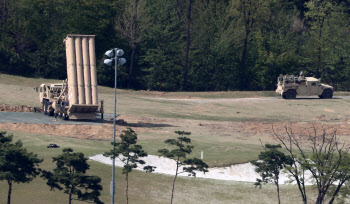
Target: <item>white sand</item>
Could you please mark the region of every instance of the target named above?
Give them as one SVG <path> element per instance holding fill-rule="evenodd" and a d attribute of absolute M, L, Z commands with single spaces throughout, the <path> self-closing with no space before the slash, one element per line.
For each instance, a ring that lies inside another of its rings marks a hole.
<path fill-rule="evenodd" d="M 251 182 L 255 182 L 257 178 L 261 178 L 258 173 L 255 172 L 255 166 L 250 163 L 245 163 L 243 164 L 232 165 L 228 167 L 220 167 L 208 168 L 209 172 L 205 173 L 200 172 L 196 172 L 196 177 L 213 179 L 226 180 L 240 181 Z M 148 165 L 157 167 L 153 173 L 158 173 L 170 175 L 174 175 L 176 168 L 176 163 L 174 160 L 163 157 L 156 156 L 152 155 L 147 156 L 149 157 L 145 157 L 141 158 L 147 163 L 144 165 L 138 165 L 137 169 L 143 171 L 143 167 Z M 105 157 L 101 154 L 90 157 L 90 159 L 104 163 L 112 166 L 112 159 Z M 285 173 L 281 173 L 279 183 L 284 184 L 289 181 L 288 175 Z M 116 159 L 115 164 L 121 168 L 124 164 L 119 160 L 121 159 Z M 179 176 L 188 176 L 188 173 L 183 173 Z M 307 185 L 311 185 L 311 183 L 307 181 Z M 178 171 L 182 171 L 182 167 L 181 169 Z"/>

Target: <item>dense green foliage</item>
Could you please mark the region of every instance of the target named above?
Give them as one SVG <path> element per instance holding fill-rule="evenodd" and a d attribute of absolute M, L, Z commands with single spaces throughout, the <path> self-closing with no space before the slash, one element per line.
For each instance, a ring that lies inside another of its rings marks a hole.
<path fill-rule="evenodd" d="M 6 132 L 0 131 L 0 181 L 6 181 L 9 186 L 8 194 L 7 203 L 10 204 L 11 202 L 12 187 L 13 183 L 28 183 L 34 179 L 39 174 L 41 170 L 38 166 L 43 160 L 38 158 L 36 154 L 27 151 L 23 146 L 21 141 L 18 141 L 12 144 L 13 135 L 7 135 L 6 137 Z"/>
<path fill-rule="evenodd" d="M 96 34 L 96 49 L 98 65 L 98 76 L 99 84 L 113 86 L 114 82 L 113 69 L 102 65 L 103 53 L 112 47 L 122 48 L 126 52 L 127 64 L 118 71 L 118 87 L 127 88 L 177 91 L 178 90 L 208 91 L 217 90 L 270 90 L 275 88 L 276 78 L 279 74 L 297 74 L 302 70 L 309 76 L 321 77 L 323 81 L 335 86 L 339 90 L 349 90 L 350 78 L 349 43 L 349 0 L 220 0 L 216 1 L 204 0 L 119 0 L 115 1 L 107 0 L 96 1 L 92 0 L 18 0 L 14 1 L 0 0 L 0 72 L 19 75 L 65 79 L 66 75 L 65 52 L 62 41 L 67 34 Z"/>
<path fill-rule="evenodd" d="M 43 171 L 42 177 L 48 180 L 47 183 L 51 188 L 51 190 L 55 189 L 62 190 L 69 195 L 68 203 L 71 204 L 73 199 L 77 200 L 86 201 L 92 201 L 100 204 L 102 203 L 99 198 L 102 187 L 101 182 L 101 178 L 97 176 L 91 176 L 85 175 L 90 166 L 87 162 L 88 159 L 80 152 L 74 153 L 71 148 L 64 148 L 62 154 L 56 157 L 53 157 L 53 160 L 56 164 L 56 168 L 54 168 L 53 172 L 47 171 Z M 73 198 L 73 195 L 76 195 L 76 198 Z"/>

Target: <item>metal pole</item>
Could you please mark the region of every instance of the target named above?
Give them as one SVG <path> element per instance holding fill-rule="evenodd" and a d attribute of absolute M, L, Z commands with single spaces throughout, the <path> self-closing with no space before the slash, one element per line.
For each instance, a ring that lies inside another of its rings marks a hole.
<path fill-rule="evenodd" d="M 117 48 L 114 49 L 115 59 L 115 83 L 114 90 L 115 88 L 114 99 L 114 129 L 113 140 L 114 144 L 113 147 L 113 152 L 115 152 L 116 133 L 116 106 L 117 98 L 116 100 L 117 84 L 117 66 L 118 62 L 117 57 Z M 115 158 L 113 158 L 112 173 L 112 185 L 111 183 L 112 189 L 112 197 L 111 204 L 114 204 L 115 190 Z"/>

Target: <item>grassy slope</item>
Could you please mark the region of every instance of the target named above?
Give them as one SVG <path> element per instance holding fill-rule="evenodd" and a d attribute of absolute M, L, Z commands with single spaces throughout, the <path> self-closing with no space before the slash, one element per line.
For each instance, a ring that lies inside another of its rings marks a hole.
<path fill-rule="evenodd" d="M 255 188 L 252 183 L 237 182 L 195 178 L 183 178 L 179 177 L 176 184 L 175 199 L 175 203 L 271 203 L 276 202 L 275 193 L 275 187 L 272 185 L 266 185 L 261 189 Z M 56 149 L 46 149 L 48 143 L 57 143 L 63 147 L 72 147 L 76 152 L 81 151 L 87 156 L 94 155 L 108 150 L 110 146 L 108 142 L 100 141 L 82 140 L 69 138 L 13 132 L 15 136 L 14 140 L 21 139 L 24 143 L 26 148 L 30 151 L 36 152 L 40 158 L 45 159 L 40 167 L 47 170 L 52 170 L 54 166 L 51 158 L 61 153 L 62 148 Z M 132 171 L 130 178 L 130 203 L 167 203 L 170 197 L 172 177 L 164 175 L 144 173 L 137 171 Z M 13 189 L 12 200 L 14 204 L 27 203 L 29 204 L 66 203 L 68 196 L 62 192 L 58 191 L 50 191 L 49 188 L 41 178 L 37 178 L 29 184 L 14 184 Z M 109 189 L 109 185 L 111 178 L 111 166 L 92 161 L 88 161 L 91 167 L 87 174 L 94 175 L 98 175 L 102 178 L 103 190 L 101 198 L 105 203 L 110 202 Z M 300 198 L 296 187 L 290 186 L 282 186 L 281 196 L 284 203 L 293 203 Z M 117 203 L 125 203 L 125 177 L 121 173 L 121 169 L 117 167 L 117 186 L 116 197 Z M 0 203 L 6 202 L 7 192 L 7 182 L 0 182 Z M 72 203 L 80 203 L 77 200 Z M 314 191 L 309 188 L 309 192 Z"/>
<path fill-rule="evenodd" d="M 177 136 L 172 132 L 178 130 L 183 130 L 192 132 L 191 137 L 196 148 L 195 149 L 194 155 L 199 156 L 202 150 L 205 154 L 205 160 L 212 166 L 219 166 L 232 163 L 239 163 L 248 161 L 256 158 L 260 150 L 259 135 L 253 137 L 237 132 L 229 132 L 225 129 L 220 130 L 221 127 L 213 127 L 217 132 L 211 131 L 208 127 L 212 121 L 227 121 L 227 123 L 234 121 L 238 122 L 243 121 L 288 121 L 311 122 L 319 122 L 319 118 L 330 121 L 336 122 L 349 120 L 350 114 L 344 110 L 350 105 L 350 100 L 346 99 L 318 100 L 284 100 L 280 99 L 240 101 L 241 100 L 223 100 L 215 102 L 205 102 L 207 98 L 232 98 L 266 96 L 274 96 L 273 92 L 175 92 L 171 93 L 122 90 L 118 90 L 118 95 L 117 112 L 122 115 L 133 115 L 138 117 L 171 118 L 172 120 L 168 127 L 147 127 L 151 132 L 139 132 L 141 144 L 145 146 L 146 150 L 155 155 L 165 139 Z M 34 79 L 0 74 L 0 103 L 36 106 L 40 106 L 37 93 L 32 88 L 48 81 L 57 82 L 57 80 L 41 79 Z M 99 97 L 105 101 L 105 108 L 107 113 L 113 113 L 113 108 L 114 92 L 112 88 L 103 87 L 99 87 Z M 170 99 L 203 99 L 204 102 L 192 102 L 184 100 L 168 100 Z M 207 127 L 201 126 L 202 121 L 208 123 Z"/>
<path fill-rule="evenodd" d="M 214 92 L 190 93 L 184 92 L 169 93 L 140 91 L 118 90 L 118 103 L 117 108 L 119 114 L 129 114 L 141 117 L 170 118 L 181 120 L 189 119 L 186 124 L 180 123 L 164 128 L 153 128 L 164 133 L 139 133 L 141 143 L 150 154 L 154 154 L 163 144 L 163 140 L 175 136 L 172 132 L 179 129 L 192 132 L 192 137 L 195 148 L 194 155 L 199 156 L 200 151 L 204 151 L 205 161 L 214 166 L 219 166 L 224 164 L 245 162 L 256 158 L 260 150 L 258 136 L 248 138 L 244 135 L 235 133 L 228 137 L 224 134 L 214 135 L 209 131 L 204 131 L 201 122 L 220 121 L 283 121 L 290 120 L 295 121 L 316 122 L 320 116 L 327 119 L 347 120 L 348 114 L 345 109 L 349 104 L 349 100 L 289 100 L 235 101 L 224 101 L 212 103 L 196 103 L 185 101 L 175 101 L 166 99 L 211 98 L 237 98 L 244 97 L 273 96 L 274 92 Z M 190 179 L 180 178 L 176 190 L 176 203 L 268 203 L 275 202 L 275 188 L 269 185 L 260 190 L 255 188 L 249 183 L 196 179 Z M 36 152 L 45 159 L 44 168 L 52 169 L 51 157 L 60 153 L 60 150 L 47 151 L 46 147 L 47 143 L 55 142 L 61 145 L 73 146 L 76 151 L 82 151 L 87 155 L 91 155 L 105 151 L 109 146 L 108 142 L 98 141 L 78 140 L 67 138 L 17 133 L 17 137 L 24 140 L 29 149 Z M 169 198 L 171 177 L 162 175 L 146 174 L 135 171 L 132 175 L 131 184 L 131 203 L 162 203 Z M 31 79 L 0 74 L 0 103 L 38 106 L 38 95 L 32 88 L 42 83 L 59 81 L 43 79 Z M 53 203 L 62 203 L 62 192 L 50 192 L 40 179 L 36 179 L 32 184 L 18 185 L 15 190 L 17 194 L 15 203 Z M 96 162 L 91 162 L 91 173 L 102 175 L 104 184 L 103 201 L 109 202 L 110 167 Z M 113 89 L 99 86 L 99 98 L 105 100 L 106 111 L 111 113 L 113 109 Z M 296 187 L 283 186 L 282 191 L 283 203 L 294 203 L 299 197 Z M 118 198 L 120 203 L 124 203 L 123 191 L 124 181 L 118 169 Z M 2 182 L 0 186 L 0 199 L 6 195 L 6 183 Z M 30 189 L 40 189 L 34 192 Z"/>
<path fill-rule="evenodd" d="M 219 121 L 284 121 L 288 120 L 295 121 L 303 121 L 307 122 L 318 121 L 320 116 L 327 119 L 348 120 L 348 115 L 344 114 L 344 109 L 350 104 L 350 100 L 333 99 L 331 100 L 275 100 L 228 101 L 226 100 L 215 102 L 206 103 L 205 99 L 212 98 L 251 98 L 265 96 L 274 96 L 273 91 L 267 92 L 198 92 L 194 93 L 190 92 L 154 92 L 140 91 L 118 90 L 118 96 L 117 110 L 119 114 L 130 114 L 140 116 L 166 118 L 172 118 Z M 43 83 L 52 82 L 59 82 L 58 80 L 38 79 L 34 79 L 0 74 L 0 103 L 11 104 L 35 106 L 40 106 L 38 95 L 33 88 Z M 99 87 L 99 99 L 105 100 L 105 112 L 112 113 L 114 106 L 114 93 L 112 88 L 103 87 Z M 169 99 L 204 99 L 205 102 L 192 102 L 184 100 L 167 100 Z M 347 95 L 343 91 L 341 95 Z"/>
<path fill-rule="evenodd" d="M 267 96 L 275 95 L 271 92 L 177 92 L 171 93 L 122 90 L 118 90 L 118 97 L 117 110 L 119 114 L 126 115 L 133 115 L 139 117 L 170 118 L 174 120 L 168 127 L 147 127 L 151 132 L 139 132 L 141 144 L 145 146 L 146 150 L 153 154 L 157 154 L 157 149 L 162 146 L 165 139 L 176 136 L 172 131 L 179 130 L 183 130 L 192 132 L 191 137 L 195 146 L 194 155 L 199 156 L 201 151 L 204 151 L 205 157 L 205 161 L 212 166 L 219 166 L 232 163 L 239 163 L 248 161 L 256 158 L 261 148 L 258 140 L 260 135 L 250 136 L 237 132 L 229 132 L 224 129 L 220 130 L 220 127 L 216 127 L 216 133 L 201 125 L 202 121 L 209 124 L 213 121 L 234 121 L 238 122 L 243 121 L 286 121 L 319 122 L 319 118 L 330 121 L 336 122 L 349 120 L 350 114 L 344 110 L 349 106 L 350 100 L 341 99 L 325 100 L 273 100 L 229 101 L 225 100 L 221 101 L 206 103 L 191 102 L 184 100 L 177 101 L 167 99 L 190 99 L 227 98 Z M 36 106 L 40 106 L 37 93 L 33 89 L 33 87 L 49 82 L 58 82 L 57 80 L 41 79 L 34 79 L 0 74 L 0 103 Z M 106 112 L 113 113 L 113 108 L 114 92 L 112 88 L 103 87 L 99 87 L 99 97 L 105 101 Z"/>

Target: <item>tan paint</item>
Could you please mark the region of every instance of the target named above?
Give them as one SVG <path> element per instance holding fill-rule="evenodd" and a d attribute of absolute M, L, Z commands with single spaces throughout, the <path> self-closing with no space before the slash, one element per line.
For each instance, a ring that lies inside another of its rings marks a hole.
<path fill-rule="evenodd" d="M 96 59 L 95 50 L 95 35 L 76 35 L 68 34 L 64 41 L 66 46 L 67 68 L 67 83 L 64 88 L 67 92 L 63 91 L 61 95 L 56 97 L 53 102 L 65 101 L 69 100 L 69 107 L 60 108 L 61 114 L 65 115 L 66 114 L 72 119 L 95 119 L 96 114 L 99 110 L 97 87 Z M 55 109 L 59 108 L 55 106 Z"/>
<path fill-rule="evenodd" d="M 72 36 L 67 36 L 66 41 L 65 39 L 66 47 L 67 69 L 68 89 L 68 97 L 70 106 L 74 104 L 78 104 L 78 100 L 77 95 L 78 95 L 77 78 L 76 62 L 75 55 L 75 48 L 74 37 Z"/>
<path fill-rule="evenodd" d="M 79 104 L 85 104 L 85 97 L 84 80 L 83 63 L 82 44 L 82 39 L 79 37 L 75 37 L 75 47 L 77 72 L 77 76 L 78 94 Z"/>
<path fill-rule="evenodd" d="M 325 99 L 328 98 L 332 98 L 333 96 L 333 87 L 329 85 L 320 83 L 320 80 L 313 77 L 306 77 L 301 73 L 299 77 L 292 75 L 280 75 L 277 79 L 277 86 L 276 93 L 287 99 L 294 99 L 297 95 L 300 96 L 315 96 L 315 95 Z"/>
<path fill-rule="evenodd" d="M 97 105 L 98 105 L 98 100 L 97 83 L 97 77 L 96 64 L 95 47 L 95 41 L 94 37 L 89 37 L 89 47 L 90 63 L 91 79 L 92 97 L 92 104 Z"/>
<path fill-rule="evenodd" d="M 85 100 L 86 104 L 92 104 L 91 89 L 91 82 L 90 65 L 89 50 L 88 37 L 82 37 L 82 42 L 83 56 L 84 74 L 84 81 L 85 87 L 84 85 L 85 91 Z"/>

